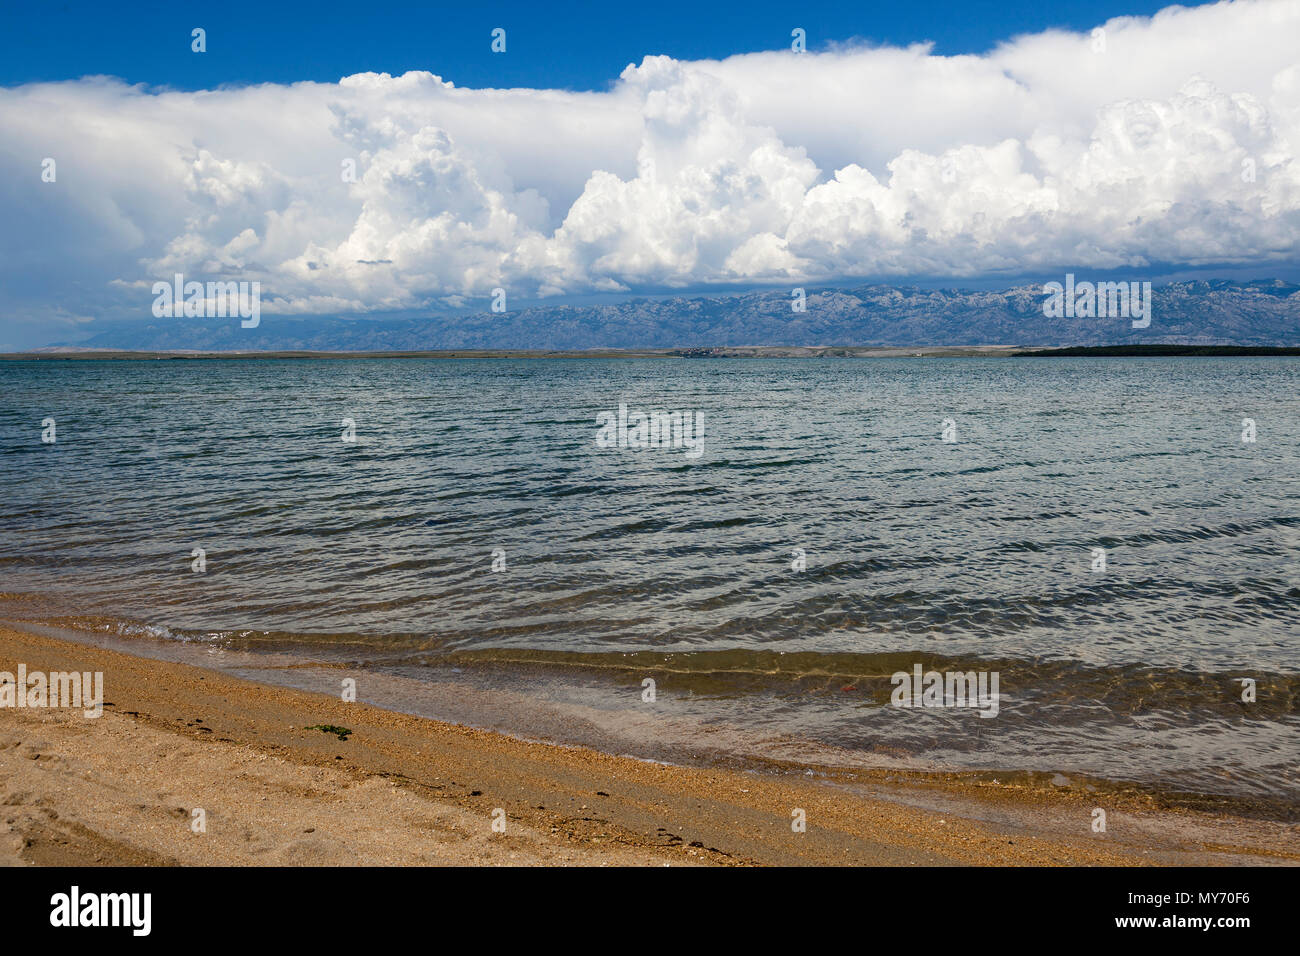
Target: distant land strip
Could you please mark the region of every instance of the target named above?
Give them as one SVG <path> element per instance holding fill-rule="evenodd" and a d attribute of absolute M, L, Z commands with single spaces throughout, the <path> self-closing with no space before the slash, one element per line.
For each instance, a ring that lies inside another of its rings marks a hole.
<path fill-rule="evenodd" d="M 1027 350 L 1014 353 L 1020 357 L 1064 357 L 1081 356 L 1116 357 L 1219 356 L 1300 356 L 1300 347 L 1236 346 L 1222 345 L 1132 344 L 1128 345 L 1078 347 Z"/>
<path fill-rule="evenodd" d="M 629 349 L 607 348 L 580 350 L 520 350 L 498 349 L 472 350 L 333 351 L 321 350 L 245 351 L 200 351 L 192 350 L 146 351 L 103 349 L 52 348 L 23 352 L 0 353 L 0 361 L 122 360 L 127 361 L 160 360 L 371 359 L 405 358 L 424 359 L 628 359 L 663 358 L 710 359 L 741 358 L 922 358 L 947 357 L 1201 357 L 1300 356 L 1300 347 L 1158 344 L 1129 344 L 1026 349 L 1020 346 L 863 347 L 843 346 L 743 346 Z"/>

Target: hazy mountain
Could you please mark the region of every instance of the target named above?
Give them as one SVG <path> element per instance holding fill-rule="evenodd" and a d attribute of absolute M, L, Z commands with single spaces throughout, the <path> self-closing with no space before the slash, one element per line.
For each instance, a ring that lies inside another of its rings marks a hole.
<path fill-rule="evenodd" d="M 1300 286 L 1279 280 L 1244 282 L 1216 280 L 1175 283 L 1154 289 L 1151 326 L 1137 330 L 1124 318 L 1045 318 L 1042 286 L 1023 286 L 1001 291 L 933 290 L 875 285 L 855 289 L 809 290 L 806 312 L 793 313 L 789 291 L 768 291 L 739 295 L 635 299 L 612 305 L 538 307 L 509 312 L 378 320 L 330 318 L 299 319 L 264 315 L 257 329 L 242 329 L 237 319 L 159 319 L 90 327 L 94 334 L 76 346 L 125 349 L 270 350 L 416 350 L 464 348 L 561 349 L 754 345 L 934 346 L 995 344 L 1053 346 L 1137 343 L 1300 345 Z"/>

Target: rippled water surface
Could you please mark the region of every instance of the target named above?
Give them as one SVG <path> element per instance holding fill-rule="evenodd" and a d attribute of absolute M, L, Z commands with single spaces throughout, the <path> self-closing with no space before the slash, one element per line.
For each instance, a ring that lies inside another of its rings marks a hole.
<path fill-rule="evenodd" d="M 50 361 L 0 363 L 0 589 L 12 596 L 0 613 L 145 640 L 184 641 L 248 652 L 291 652 L 408 679 L 461 682 L 467 695 L 495 687 L 539 702 L 631 750 L 927 767 L 1052 770 L 1300 805 L 1300 361 L 1265 359 L 483 360 Z M 891 707 L 889 674 L 915 665 L 999 672 L 1000 713 Z M 596 417 L 619 407 L 702 414 L 704 450 L 599 448 Z M 40 442 L 44 418 L 56 419 L 57 442 Z M 1258 700 L 1243 702 L 1241 678 L 1256 680 Z M 206 573 L 191 571 L 193 548 L 206 551 Z M 658 701 L 642 701 L 643 679 L 656 680 Z M 342 442 L 343 419 L 355 420 L 356 442 Z M 1245 418 L 1256 422 L 1257 441 L 1241 441 Z M 1106 570 L 1095 573 L 1093 548 L 1105 548 Z M 949 418 L 957 441 L 940 438 Z"/>

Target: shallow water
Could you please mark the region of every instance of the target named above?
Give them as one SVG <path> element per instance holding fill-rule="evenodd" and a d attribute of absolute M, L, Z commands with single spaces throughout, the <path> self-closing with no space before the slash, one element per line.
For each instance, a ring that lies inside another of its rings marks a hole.
<path fill-rule="evenodd" d="M 6 602 L 0 612 L 115 635 L 299 655 L 402 678 L 500 689 L 601 726 L 632 751 L 765 756 L 862 764 L 1063 771 L 1300 805 L 1300 360 L 1266 359 L 460 360 L 61 361 L 0 363 L 0 590 L 41 600 Z M 966 707 L 891 707 L 891 673 L 925 669 L 998 673 L 997 717 Z M 703 450 L 600 448 L 597 416 L 618 407 L 702 414 Z M 40 442 L 45 418 L 56 419 L 56 442 Z M 342 442 L 343 418 L 356 420 L 356 442 Z M 1257 700 L 1242 701 L 1242 678 L 1255 680 Z M 205 549 L 205 572 L 191 571 L 193 548 Z M 1242 442 L 1244 418 L 1255 420 L 1257 441 Z M 641 700 L 645 678 L 656 681 L 656 703 Z M 1095 547 L 1105 549 L 1106 570 L 1093 572 Z M 518 707 L 520 733 L 537 717 Z M 490 722 L 511 730 L 508 708 Z M 546 735 L 565 737 L 563 718 Z"/>

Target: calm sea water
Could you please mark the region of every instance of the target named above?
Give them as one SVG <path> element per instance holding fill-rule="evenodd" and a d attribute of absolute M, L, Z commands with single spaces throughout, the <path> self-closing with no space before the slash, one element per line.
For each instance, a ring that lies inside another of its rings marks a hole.
<path fill-rule="evenodd" d="M 1300 360 L 1268 359 L 484 360 L 57 361 L 0 363 L 0 614 L 136 642 L 237 651 L 242 668 L 271 653 L 356 668 L 417 711 L 654 756 L 1067 773 L 1300 807 Z M 890 705 L 891 673 L 922 667 L 999 673 L 998 716 L 966 708 L 905 709 Z M 596 416 L 619 406 L 702 415 L 703 450 L 600 448 Z M 40 441 L 45 418 L 55 419 L 55 443 Z M 1256 701 L 1242 701 L 1243 677 L 1255 680 Z M 192 571 L 194 548 L 205 550 L 206 571 Z M 643 701 L 644 679 L 656 681 L 656 702 Z M 1243 442 L 1243 419 L 1255 421 L 1256 441 Z M 344 418 L 355 421 L 355 442 L 342 441 Z"/>

